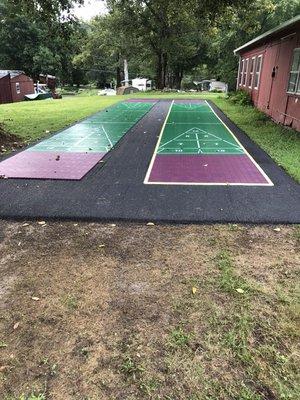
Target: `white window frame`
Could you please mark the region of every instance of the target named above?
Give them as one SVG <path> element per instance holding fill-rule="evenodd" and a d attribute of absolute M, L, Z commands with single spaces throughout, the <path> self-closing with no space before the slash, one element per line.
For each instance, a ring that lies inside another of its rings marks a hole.
<path fill-rule="evenodd" d="M 260 84 L 261 72 L 262 70 L 263 56 L 261 53 L 257 58 L 255 66 L 254 81 L 255 83 L 256 77 L 258 74 L 257 84 L 258 85 L 254 86 L 254 89 L 258 90 Z M 261 59 L 259 66 L 259 71 L 256 70 L 257 64 L 258 66 L 258 60 Z"/>
<path fill-rule="evenodd" d="M 245 65 L 243 77 L 243 85 L 241 86 L 246 87 L 247 85 L 247 78 L 248 74 L 249 62 L 249 58 L 246 58 L 245 61 Z"/>
<path fill-rule="evenodd" d="M 250 84 L 247 86 L 251 89 L 253 88 L 254 78 L 256 66 L 256 56 L 253 56 L 251 59 L 250 64 L 249 75 L 248 82 L 249 84 L 251 79 L 251 84 Z M 253 67 L 252 73 L 251 70 L 251 63 Z"/>
<path fill-rule="evenodd" d="M 242 59 L 241 61 L 239 73 L 239 86 L 242 86 L 243 78 L 244 71 L 245 59 Z"/>
<path fill-rule="evenodd" d="M 20 83 L 18 82 L 16 82 L 16 93 L 19 94 L 21 93 Z"/>
<path fill-rule="evenodd" d="M 296 51 L 300 51 L 300 47 L 293 49 L 293 54 L 292 63 L 290 67 L 289 75 L 288 80 L 287 93 L 289 94 L 300 95 L 300 61 L 299 63 L 297 72 L 295 69 L 295 71 L 291 70 L 291 69 L 293 65 L 295 54 Z M 293 91 L 289 91 L 290 79 L 290 75 L 293 73 L 298 75 L 296 81 L 295 86 L 295 90 Z"/>

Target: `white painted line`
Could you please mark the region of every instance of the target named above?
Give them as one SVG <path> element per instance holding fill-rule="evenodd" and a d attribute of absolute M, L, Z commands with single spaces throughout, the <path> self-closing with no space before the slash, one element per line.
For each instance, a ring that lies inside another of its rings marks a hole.
<path fill-rule="evenodd" d="M 230 142 L 217 136 L 206 131 L 200 128 L 194 126 L 194 127 L 189 129 L 186 131 L 180 134 L 176 137 L 161 145 L 160 147 L 160 151 L 158 151 L 158 153 L 160 152 L 162 148 L 166 146 L 166 145 L 175 141 L 180 138 L 180 137 L 189 133 L 189 131 L 191 135 L 195 135 L 198 137 L 196 138 L 198 147 L 199 148 L 198 140 L 199 142 L 198 134 L 193 132 L 195 130 L 203 132 L 209 136 L 211 136 L 220 141 L 228 144 L 233 148 L 238 149 L 236 150 L 241 150 L 242 153 L 243 151 L 243 149 L 239 146 L 236 144 Z M 180 139 L 183 141 L 191 141 L 196 139 L 189 139 L 191 140 L 184 139 Z M 205 143 L 206 139 L 204 142 Z"/>
<path fill-rule="evenodd" d="M 194 134 L 196 135 L 196 139 L 198 148 L 198 153 L 202 153 L 202 151 L 200 145 L 199 138 L 198 137 L 198 133 Z"/>
<path fill-rule="evenodd" d="M 181 185 L 188 186 L 237 186 L 273 186 L 273 184 L 259 183 L 230 183 L 226 182 L 214 183 L 208 183 L 200 182 L 202 183 L 186 182 L 152 182 L 148 181 L 143 183 L 153 185 L 178 185 L 183 186 Z"/>
<path fill-rule="evenodd" d="M 160 143 L 165 127 L 173 106 L 174 102 L 174 100 L 172 100 L 170 107 L 168 112 L 161 130 L 160 133 L 157 143 L 152 156 L 144 181 L 144 184 L 147 184 L 151 173 L 152 169 Z"/>
<path fill-rule="evenodd" d="M 77 144 L 79 144 L 85 140 L 89 137 L 95 134 L 95 132 L 93 132 L 89 134 L 83 137 L 83 138 L 76 142 L 72 145 L 70 146 L 74 147 L 79 145 Z"/>
<path fill-rule="evenodd" d="M 226 140 L 219 137 L 204 130 L 200 128 L 197 128 L 208 135 L 212 136 L 221 141 L 226 143 L 235 148 L 239 148 L 240 146 L 237 145 Z"/>
<path fill-rule="evenodd" d="M 110 145 L 112 149 L 113 145 L 113 144 L 108 135 L 103 125 L 102 124 L 102 128 Z"/>
<path fill-rule="evenodd" d="M 171 125 L 182 125 L 180 124 L 185 125 L 196 125 L 194 124 L 201 125 L 222 125 L 222 124 L 218 122 L 217 123 L 213 123 L 207 122 L 209 123 L 198 122 L 200 123 L 194 122 L 169 122 L 166 124 Z"/>

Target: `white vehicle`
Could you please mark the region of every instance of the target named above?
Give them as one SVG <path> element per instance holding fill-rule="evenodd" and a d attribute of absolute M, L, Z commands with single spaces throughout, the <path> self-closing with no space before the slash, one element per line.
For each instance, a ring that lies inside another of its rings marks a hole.
<path fill-rule="evenodd" d="M 152 90 L 152 81 L 145 78 L 134 78 L 136 79 L 132 79 L 132 86 L 139 89 L 141 91 L 145 91 Z"/>
<path fill-rule="evenodd" d="M 209 91 L 221 91 L 227 93 L 228 89 L 228 85 L 224 82 L 213 80 L 211 80 L 209 87 Z"/>

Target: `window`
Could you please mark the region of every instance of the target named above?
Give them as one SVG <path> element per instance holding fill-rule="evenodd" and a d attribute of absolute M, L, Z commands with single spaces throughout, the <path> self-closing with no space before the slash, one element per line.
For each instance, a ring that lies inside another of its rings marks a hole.
<path fill-rule="evenodd" d="M 254 84 L 254 88 L 257 89 L 258 89 L 260 81 L 260 77 L 262 64 L 262 55 L 259 55 L 257 58 L 255 69 Z"/>
<path fill-rule="evenodd" d="M 245 61 L 244 69 L 243 74 L 243 86 L 246 86 L 247 78 L 248 69 L 249 61 L 248 57 Z"/>
<path fill-rule="evenodd" d="M 20 84 L 21 83 L 16 83 L 16 93 L 19 94 L 21 93 Z"/>
<path fill-rule="evenodd" d="M 288 88 L 288 92 L 293 93 L 300 93 L 300 48 L 298 48 L 294 50 L 293 59 L 290 73 L 289 77 Z"/>
<path fill-rule="evenodd" d="M 255 67 L 255 65 L 256 57 L 252 57 L 250 61 L 249 79 L 248 85 L 250 86 L 248 87 L 252 89 L 253 83 L 253 82 Z"/>
<path fill-rule="evenodd" d="M 245 60 L 243 59 L 242 59 L 240 64 L 239 79 L 239 86 L 243 85 L 242 84 L 243 76 L 244 64 Z"/>

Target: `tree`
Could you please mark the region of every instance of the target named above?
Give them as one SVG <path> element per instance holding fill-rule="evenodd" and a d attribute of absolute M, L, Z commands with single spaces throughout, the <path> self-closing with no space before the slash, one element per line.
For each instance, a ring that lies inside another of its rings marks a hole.
<path fill-rule="evenodd" d="M 51 20 L 61 17 L 62 13 L 66 12 L 65 16 L 68 17 L 71 13 L 72 7 L 76 4 L 83 4 L 85 0 L 10 0 L 11 5 L 16 9 L 20 10 L 21 13 L 26 14 L 30 18 L 34 19 L 38 17 L 44 20 Z"/>
<path fill-rule="evenodd" d="M 207 34 L 219 15 L 229 6 L 240 4 L 241 0 L 208 0 L 204 1 L 194 0 L 188 0 L 184 2 L 177 0 L 108 0 L 108 5 L 111 13 L 119 13 L 122 17 L 122 31 L 126 33 L 128 42 L 139 41 L 144 48 L 149 49 L 156 72 L 156 85 L 161 90 L 168 83 L 174 84 L 179 87 L 184 73 L 198 64 L 205 51 Z"/>
<path fill-rule="evenodd" d="M 218 18 L 214 35 L 211 42 L 212 44 L 207 62 L 211 74 L 219 77 L 229 83 L 230 89 L 234 89 L 236 85 L 236 77 L 238 65 L 238 58 L 233 55 L 234 49 L 266 31 L 275 27 L 281 23 L 299 14 L 300 12 L 300 4 L 299 0 L 257 0 L 253 3 L 251 9 L 247 4 L 243 4 L 236 7 L 227 8 L 225 13 Z"/>
<path fill-rule="evenodd" d="M 72 80 L 74 71 L 72 60 L 75 54 L 79 51 L 78 46 L 78 38 L 83 35 L 82 26 L 75 19 L 71 20 L 62 20 L 58 17 L 52 18 L 51 23 L 39 18 L 29 18 L 22 8 L 19 9 L 15 4 L 7 0 L 1 0 L 0 5 L 1 20 L 0 31 L 0 39 L 2 44 L 0 48 L 0 63 L 2 68 L 23 70 L 28 74 L 36 78 L 42 73 L 47 73 L 60 76 L 64 80 Z"/>

